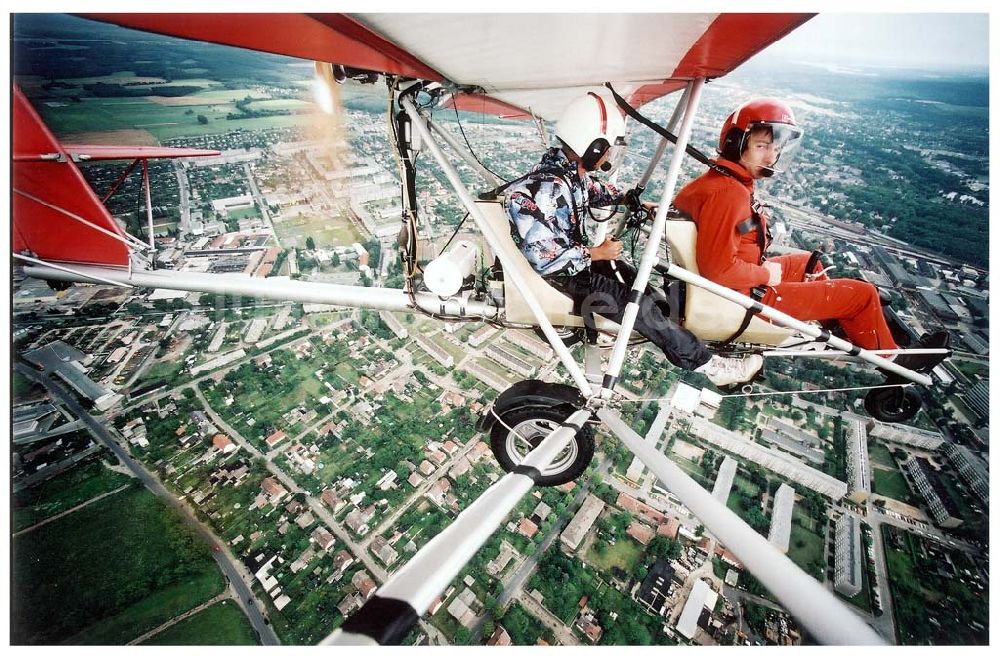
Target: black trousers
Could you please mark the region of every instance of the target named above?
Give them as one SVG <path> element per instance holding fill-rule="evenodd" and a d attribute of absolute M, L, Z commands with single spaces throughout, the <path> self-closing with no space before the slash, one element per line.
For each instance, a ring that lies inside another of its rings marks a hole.
<path fill-rule="evenodd" d="M 621 261 L 615 261 L 615 270 L 609 261 L 596 261 L 589 269 L 572 276 L 552 276 L 545 279 L 554 287 L 573 299 L 575 312 L 583 315 L 586 320 L 594 313 L 620 324 L 637 271 L 630 265 Z M 634 329 L 661 349 L 671 363 L 683 369 L 692 370 L 709 361 L 711 353 L 693 334 L 670 319 L 670 310 L 665 297 L 657 294 L 648 285 L 639 302 L 639 309 Z"/>

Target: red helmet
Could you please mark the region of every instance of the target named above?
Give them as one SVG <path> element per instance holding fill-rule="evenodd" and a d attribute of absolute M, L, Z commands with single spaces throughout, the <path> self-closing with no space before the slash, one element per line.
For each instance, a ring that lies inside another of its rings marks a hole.
<path fill-rule="evenodd" d="M 779 152 L 778 158 L 770 169 L 770 173 L 783 171 L 802 137 L 802 131 L 796 124 L 791 108 L 781 100 L 770 98 L 762 98 L 749 101 L 738 108 L 727 118 L 721 130 L 718 151 L 723 158 L 738 163 L 745 147 L 747 138 L 754 129 L 763 128 L 769 129 Z"/>

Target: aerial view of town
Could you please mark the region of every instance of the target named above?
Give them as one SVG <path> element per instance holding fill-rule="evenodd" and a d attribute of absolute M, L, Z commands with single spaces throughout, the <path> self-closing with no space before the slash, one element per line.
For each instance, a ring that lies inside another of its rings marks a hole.
<path fill-rule="evenodd" d="M 12 269 L 11 643 L 15 645 L 315 645 L 340 627 L 422 548 L 505 474 L 477 424 L 498 394 L 525 379 L 573 383 L 554 351 L 537 332 L 480 321 L 447 321 L 415 309 L 400 313 L 207 292 L 51 282 L 27 276 L 16 260 Z M 733 108 L 754 95 L 787 98 L 806 134 L 792 170 L 759 186 L 758 198 L 770 209 L 775 246 L 823 250 L 832 275 L 867 280 L 890 294 L 892 314 L 915 333 L 949 330 L 953 355 L 933 369 L 918 415 L 902 424 L 880 422 L 865 412 L 863 387 L 883 383 L 876 369 L 840 360 L 770 358 L 752 393 L 717 390 L 700 374 L 673 368 L 650 342 L 628 348 L 615 408 L 635 431 L 834 595 L 890 645 L 983 645 L 989 643 L 989 139 L 988 72 L 861 71 L 790 63 L 784 69 L 749 65 L 706 86 L 691 143 L 714 156 L 720 123 Z M 13 14 L 11 76 L 52 133 L 63 143 L 198 148 L 218 155 L 148 161 L 150 197 L 132 160 L 76 163 L 122 229 L 152 244 L 155 270 L 393 289 L 405 286 L 397 238 L 403 213 L 399 164 L 387 134 L 385 84 L 341 84 L 334 114 L 321 112 L 311 94 L 314 62 L 161 36 L 59 14 Z M 403 639 L 405 645 L 811 645 L 818 641 L 622 442 L 597 425 L 595 457 L 579 478 L 558 486 L 532 488 Z M 440 109 L 433 117 L 504 181 L 528 171 L 543 151 L 538 125 Z M 428 260 L 455 240 L 482 239 L 433 157 L 417 158 L 419 245 Z M 640 178 L 660 138 L 630 122 L 629 151 L 617 179 L 626 186 Z M 644 106 L 644 113 L 666 124 L 677 94 Z M 661 165 L 644 197 L 658 200 L 667 174 Z M 688 157 L 680 185 L 703 173 L 704 167 Z M 459 173 L 473 184 L 474 169 L 456 159 Z"/>

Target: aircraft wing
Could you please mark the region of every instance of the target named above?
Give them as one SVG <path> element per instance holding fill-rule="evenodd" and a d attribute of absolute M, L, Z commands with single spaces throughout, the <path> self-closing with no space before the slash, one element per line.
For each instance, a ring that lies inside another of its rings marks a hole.
<path fill-rule="evenodd" d="M 218 43 L 453 85 L 459 93 L 454 100 L 458 108 L 512 117 L 536 116 L 554 120 L 578 94 L 610 82 L 636 106 L 681 89 L 690 78 L 723 76 L 809 19 L 813 14 L 666 13 L 652 14 L 448 14 L 373 13 L 354 14 L 83 14 L 90 18 L 155 33 Z"/>

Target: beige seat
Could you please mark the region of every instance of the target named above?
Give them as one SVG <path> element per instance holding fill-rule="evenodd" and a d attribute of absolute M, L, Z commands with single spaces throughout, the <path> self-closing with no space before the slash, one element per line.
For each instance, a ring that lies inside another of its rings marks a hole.
<path fill-rule="evenodd" d="M 684 326 L 703 341 L 724 341 L 734 334 L 742 322 L 746 312 L 743 307 L 704 289 L 688 284 L 686 288 L 685 317 Z M 699 273 L 696 258 L 697 227 L 693 221 L 666 221 L 666 237 L 674 263 L 695 274 Z M 793 331 L 770 323 L 756 315 L 738 341 L 760 344 L 778 345 L 793 335 Z"/>
<path fill-rule="evenodd" d="M 526 281 L 545 311 L 550 322 L 555 326 L 585 327 L 582 317 L 573 313 L 573 303 L 571 299 L 547 283 L 530 265 L 515 244 L 511 236 L 510 222 L 502 202 L 478 201 L 477 205 L 483 212 L 488 222 L 499 237 L 499 245 L 487 245 L 504 252 L 522 280 Z M 507 321 L 514 323 L 537 324 L 535 317 L 521 294 L 513 284 L 510 275 L 504 278 L 504 298 Z M 619 330 L 619 325 L 599 316 L 595 318 L 599 329 L 614 331 Z M 486 254 L 488 262 L 492 262 L 492 254 Z"/>

